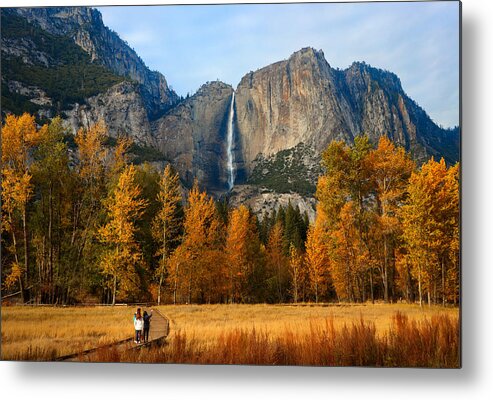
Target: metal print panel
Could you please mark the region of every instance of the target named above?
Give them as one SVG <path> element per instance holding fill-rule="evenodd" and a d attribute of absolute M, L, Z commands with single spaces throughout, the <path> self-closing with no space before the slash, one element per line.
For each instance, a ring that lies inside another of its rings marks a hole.
<path fill-rule="evenodd" d="M 460 368 L 460 172 L 459 69 L 460 2 L 416 2 L 97 7 L 1 8 L 2 228 L 1 235 L 2 359 L 52 361 Z"/>

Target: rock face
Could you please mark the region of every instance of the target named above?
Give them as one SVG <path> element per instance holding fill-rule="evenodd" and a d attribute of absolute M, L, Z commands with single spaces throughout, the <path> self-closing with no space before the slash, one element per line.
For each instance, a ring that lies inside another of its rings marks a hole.
<path fill-rule="evenodd" d="M 454 133 L 438 128 L 431 120 L 404 92 L 397 76 L 391 73 L 373 68 L 363 63 L 355 63 L 346 70 L 342 71 L 331 68 L 321 51 L 305 48 L 295 53 L 287 60 L 276 63 L 243 76 L 236 93 L 237 127 L 247 171 L 250 175 L 259 157 L 269 157 L 282 150 L 293 148 L 300 143 L 308 145 L 319 154 L 331 140 L 352 141 L 356 135 L 367 133 L 375 143 L 381 135 L 387 135 L 395 142 L 411 151 L 417 160 L 423 160 L 431 155 L 443 156 L 450 162 L 457 161 L 458 147 L 454 148 Z"/>
<path fill-rule="evenodd" d="M 286 208 L 290 202 L 293 207 L 298 207 L 302 215 L 306 212 L 311 222 L 315 221 L 315 212 L 316 200 L 312 197 L 305 197 L 297 193 L 278 193 L 269 190 L 263 189 L 253 185 L 236 185 L 230 194 L 230 205 L 233 207 L 238 207 L 242 204 L 250 208 L 255 214 L 261 218 L 265 214 L 272 213 L 273 209 L 277 211 L 281 207 Z"/>
<path fill-rule="evenodd" d="M 152 123 L 152 130 L 155 141 L 157 147 L 176 168 L 187 185 L 191 185 L 195 177 L 199 179 L 199 183 L 211 191 L 225 191 L 227 187 L 226 150 L 226 141 L 227 119 L 233 92 L 233 88 L 229 85 L 216 81 L 202 86 L 195 95 L 185 100 L 158 120 Z"/>
<path fill-rule="evenodd" d="M 137 144 L 142 144 L 150 147 L 154 145 L 151 133 L 150 124 L 148 120 L 143 100 L 135 83 L 125 81 L 121 83 L 113 86 L 104 93 L 98 95 L 87 99 L 83 105 L 75 104 L 71 110 L 65 111 L 68 121 L 75 133 L 80 127 L 88 128 L 99 121 L 104 121 L 110 135 L 114 137 L 121 136 L 131 136 Z"/>
<path fill-rule="evenodd" d="M 18 113 L 28 111 L 48 119 L 56 113 L 63 114 L 74 131 L 104 119 L 111 136 L 131 135 L 137 143 L 145 146 L 153 161 L 170 162 L 180 174 L 183 185 L 190 187 L 196 177 L 202 187 L 219 196 L 228 191 L 227 146 L 227 124 L 233 92 L 233 87 L 219 81 L 205 84 L 190 98 L 182 100 L 169 87 L 163 75 L 148 69 L 139 57 L 116 33 L 105 27 L 99 11 L 86 7 L 2 9 L 2 108 Z M 234 142 L 232 147 L 237 187 L 230 193 L 232 202 L 241 200 L 260 212 L 287 203 L 288 199 L 313 216 L 313 195 L 320 170 L 320 154 L 332 140 L 353 141 L 355 136 L 365 132 L 374 143 L 384 134 L 411 152 L 416 160 L 424 162 L 429 156 L 444 157 L 450 163 L 459 160 L 459 129 L 445 130 L 437 126 L 419 106 L 406 95 L 397 76 L 361 63 L 355 63 L 345 70 L 334 69 L 327 62 L 322 52 L 307 47 L 293 54 L 290 58 L 244 75 L 235 92 L 233 127 Z"/>
<path fill-rule="evenodd" d="M 128 46 L 119 36 L 104 25 L 99 11 L 88 7 L 51 7 L 49 8 L 14 8 L 17 14 L 25 18 L 30 22 L 36 24 L 44 30 L 54 35 L 61 36 L 69 36 L 85 51 L 91 56 L 92 61 L 99 62 L 118 75 L 130 78 L 140 84 L 139 88 L 143 98 L 149 118 L 153 119 L 162 114 L 180 100 L 176 93 L 169 88 L 165 78 L 160 72 L 150 71 L 135 51 Z"/>

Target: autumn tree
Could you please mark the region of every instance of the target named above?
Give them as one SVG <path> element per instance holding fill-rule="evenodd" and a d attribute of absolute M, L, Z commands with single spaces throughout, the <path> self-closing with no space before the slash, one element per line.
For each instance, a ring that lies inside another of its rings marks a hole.
<path fill-rule="evenodd" d="M 27 218 L 28 204 L 32 197 L 33 193 L 32 175 L 30 171 L 30 165 L 32 161 L 32 152 L 39 139 L 39 132 L 37 131 L 34 117 L 26 113 L 19 117 L 8 115 L 2 128 L 2 203 L 3 219 L 2 228 L 11 236 L 12 244 L 8 247 L 14 259 L 11 265 L 11 275 L 7 281 L 11 287 L 13 282 L 18 281 L 22 301 L 26 301 L 26 289 L 29 284 L 30 250 Z M 22 250 L 18 249 L 22 245 Z"/>
<path fill-rule="evenodd" d="M 252 282 L 254 274 L 258 273 L 260 246 L 256 223 L 253 216 L 245 205 L 241 205 L 239 208 L 232 210 L 230 214 L 226 240 L 225 251 L 227 258 L 227 262 L 229 273 L 229 301 L 233 303 L 238 302 L 248 302 L 252 300 L 252 291 L 250 285 Z"/>
<path fill-rule="evenodd" d="M 120 175 L 115 189 L 105 201 L 105 205 L 108 215 L 108 222 L 99 228 L 99 235 L 101 242 L 107 246 L 101 261 L 101 267 L 103 274 L 111 278 L 112 298 L 112 305 L 116 303 L 117 291 L 126 294 L 138 291 L 140 287 L 138 267 L 143 267 L 141 247 L 135 240 L 136 231 L 135 222 L 143 213 L 146 206 L 146 201 L 140 198 L 141 189 L 135 181 L 136 171 L 135 166 L 131 165 L 124 168 Z"/>
<path fill-rule="evenodd" d="M 362 241 L 358 227 L 357 219 L 358 215 L 357 207 L 354 202 L 348 201 L 342 208 L 338 225 L 338 229 L 333 232 L 333 236 L 335 243 L 334 249 L 331 253 L 331 275 L 334 287 L 340 300 L 345 299 L 353 302 L 365 300 L 365 274 L 369 264 L 369 255 L 368 250 Z"/>
<path fill-rule="evenodd" d="M 292 291 L 293 299 L 294 303 L 298 303 L 301 296 L 302 288 L 304 287 L 306 275 L 305 270 L 304 255 L 301 250 L 296 247 L 292 242 L 289 251 L 289 272 L 291 277 L 292 287 Z"/>
<path fill-rule="evenodd" d="M 414 163 L 402 147 L 397 147 L 385 136 L 381 136 L 377 148 L 369 153 L 367 161 L 376 202 L 375 212 L 377 217 L 378 229 L 373 231 L 373 238 L 377 240 L 381 246 L 379 267 L 384 291 L 384 300 L 388 303 L 394 268 L 394 242 L 399 233 L 399 223 L 396 213 L 405 195 L 409 178 L 414 168 Z"/>
<path fill-rule="evenodd" d="M 34 162 L 32 168 L 36 189 L 36 200 L 33 218 L 34 242 L 36 250 L 36 259 L 38 275 L 39 295 L 42 302 L 53 303 L 57 301 L 64 302 L 67 297 L 69 271 L 73 267 L 67 255 L 70 250 L 71 243 L 72 227 L 74 175 L 69 166 L 69 153 L 65 138 L 67 134 L 61 118 L 55 118 L 40 134 L 39 145 L 34 153 Z"/>
<path fill-rule="evenodd" d="M 327 222 L 324 211 L 319 207 L 317 207 L 317 214 L 315 222 L 309 229 L 306 244 L 306 262 L 310 284 L 315 298 L 315 302 L 318 303 L 320 298 L 327 290 L 330 280 L 329 270 L 330 266 L 329 251 L 329 242 Z"/>
<path fill-rule="evenodd" d="M 161 176 L 159 183 L 159 191 L 157 198 L 159 205 L 158 211 L 153 221 L 152 228 L 152 233 L 155 240 L 158 244 L 158 248 L 156 255 L 159 259 L 159 266 L 156 272 L 158 279 L 158 288 L 157 303 L 161 304 L 161 291 L 164 280 L 170 252 L 176 245 L 178 235 L 180 234 L 182 222 L 180 213 L 182 196 L 180 188 L 179 175 L 173 171 L 169 163 L 165 168 Z"/>
<path fill-rule="evenodd" d="M 272 300 L 276 299 L 280 304 L 286 300 L 286 294 L 289 288 L 288 261 L 286 256 L 284 253 L 283 230 L 281 223 L 277 222 L 271 230 L 266 250 L 266 257 L 267 267 L 269 271 L 269 285 L 272 291 Z"/>
<path fill-rule="evenodd" d="M 423 291 L 427 294 L 428 304 L 437 299 L 436 288 L 441 287 L 443 303 L 448 295 L 457 291 L 456 277 L 458 248 L 456 244 L 458 240 L 459 214 L 458 165 L 448 169 L 443 159 L 437 163 L 433 158 L 422 166 L 420 171 L 413 173 L 409 181 L 408 196 L 399 213 L 402 220 L 403 236 L 408 252 L 408 258 L 411 264 L 411 273 L 418 283 L 419 301 L 422 305 Z M 448 281 L 453 290 L 447 290 Z"/>
<path fill-rule="evenodd" d="M 188 202 L 185 208 L 184 231 L 183 241 L 177 250 L 182 254 L 184 261 L 182 269 L 186 277 L 185 283 L 188 303 L 193 301 L 206 302 L 216 301 L 226 295 L 227 289 L 226 278 L 227 274 L 224 267 L 223 234 L 223 226 L 217 212 L 213 199 L 200 190 L 196 181 L 188 196 Z"/>
<path fill-rule="evenodd" d="M 103 216 L 103 207 L 102 202 L 107 193 L 109 152 L 104 144 L 108 137 L 107 127 L 101 121 L 90 127 L 79 129 L 75 137 L 75 142 L 77 146 L 77 162 L 74 167 L 75 181 L 73 188 L 73 196 L 72 231 L 70 239 L 71 280 L 81 288 L 74 294 L 81 295 L 88 290 L 98 273 L 97 265 L 100 245 L 97 240 L 98 232 L 98 224 Z"/>

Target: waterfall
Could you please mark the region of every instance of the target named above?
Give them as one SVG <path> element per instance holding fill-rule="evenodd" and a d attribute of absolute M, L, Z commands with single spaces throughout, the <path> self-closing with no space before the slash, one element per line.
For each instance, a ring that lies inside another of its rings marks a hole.
<path fill-rule="evenodd" d="M 234 187 L 234 182 L 235 174 L 233 162 L 234 162 L 233 157 L 233 153 L 232 149 L 234 138 L 233 124 L 234 116 L 234 108 L 235 92 L 233 91 L 230 107 L 228 119 L 227 132 L 227 157 L 228 179 L 228 189 L 230 190 Z"/>

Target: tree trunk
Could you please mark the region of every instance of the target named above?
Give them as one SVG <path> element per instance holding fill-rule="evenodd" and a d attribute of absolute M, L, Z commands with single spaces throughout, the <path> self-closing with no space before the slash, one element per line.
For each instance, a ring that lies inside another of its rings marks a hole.
<path fill-rule="evenodd" d="M 442 305 L 445 306 L 446 301 L 446 297 L 445 278 L 445 265 L 443 256 L 441 261 L 442 271 Z"/>
<path fill-rule="evenodd" d="M 54 302 L 52 297 L 53 293 L 53 236 L 52 238 L 53 230 L 53 206 L 52 191 L 52 187 L 50 184 L 49 197 L 49 210 L 48 233 L 48 241 L 49 245 L 48 249 L 49 253 L 49 294 L 48 292 L 49 298 L 49 302 Z"/>
<path fill-rule="evenodd" d="M 371 268 L 369 272 L 370 284 L 370 289 L 371 301 L 373 305 L 374 303 L 374 296 L 373 279 L 373 274 Z"/>
<path fill-rule="evenodd" d="M 161 272 L 159 282 L 158 289 L 157 302 L 159 306 L 161 303 L 161 291 L 163 280 L 163 273 Z"/>
<path fill-rule="evenodd" d="M 14 258 L 16 263 L 19 264 L 19 260 L 17 252 L 17 242 L 14 227 L 12 227 L 12 236 L 14 251 Z M 25 298 L 24 287 L 22 278 L 22 274 L 20 274 L 19 277 L 19 286 L 21 297 L 21 302 L 25 304 Z M 11 223 L 13 222 L 12 217 L 10 213 L 9 214 L 9 218 Z"/>
<path fill-rule="evenodd" d="M 29 245 L 27 225 L 27 213 L 26 206 L 24 206 L 23 213 L 23 225 L 24 247 L 24 282 L 25 286 L 30 286 L 28 285 L 29 279 Z M 21 299 L 24 304 L 25 300 L 24 290 L 23 287 L 21 287 Z"/>
<path fill-rule="evenodd" d="M 113 278 L 112 298 L 112 305 L 114 306 L 116 303 L 116 296 L 117 280 L 116 273 Z"/>
<path fill-rule="evenodd" d="M 389 303 L 389 298 L 388 277 L 388 273 L 387 252 L 387 239 L 385 235 L 384 236 L 384 269 L 383 274 L 384 294 L 384 299 L 385 303 Z"/>
<path fill-rule="evenodd" d="M 173 302 L 176 306 L 177 297 L 178 279 L 179 267 L 179 263 L 177 263 L 177 267 L 175 273 L 174 291 L 173 296 Z"/>

